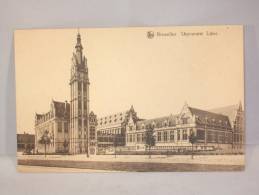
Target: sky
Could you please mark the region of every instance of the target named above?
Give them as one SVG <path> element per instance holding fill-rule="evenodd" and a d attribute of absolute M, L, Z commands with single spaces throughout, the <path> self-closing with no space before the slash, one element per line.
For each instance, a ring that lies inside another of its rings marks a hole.
<path fill-rule="evenodd" d="M 140 118 L 154 118 L 179 113 L 186 101 L 190 106 L 202 109 L 208 109 L 236 104 L 240 101 L 244 104 L 243 55 L 243 26 L 211 26 L 189 27 L 178 27 L 110 28 L 79 29 L 81 35 L 84 54 L 88 61 L 90 84 L 90 107 L 99 117 L 127 110 L 133 105 Z M 70 100 L 70 88 L 69 84 L 72 54 L 75 49 L 77 29 L 35 29 L 31 30 L 15 30 L 15 39 L 16 93 L 17 123 L 17 133 L 25 132 L 34 133 L 34 123 L 35 113 L 44 113 L 49 111 L 51 100 L 61 101 Z M 155 34 L 153 38 L 146 37 L 149 30 Z"/>

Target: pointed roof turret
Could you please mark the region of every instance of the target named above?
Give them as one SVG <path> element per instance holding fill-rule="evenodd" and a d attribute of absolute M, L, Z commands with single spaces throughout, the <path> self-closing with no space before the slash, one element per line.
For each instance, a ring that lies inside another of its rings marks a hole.
<path fill-rule="evenodd" d="M 82 50 L 83 48 L 81 42 L 81 36 L 79 32 L 79 30 L 77 36 L 77 40 L 76 47 L 75 45 L 76 50 Z"/>

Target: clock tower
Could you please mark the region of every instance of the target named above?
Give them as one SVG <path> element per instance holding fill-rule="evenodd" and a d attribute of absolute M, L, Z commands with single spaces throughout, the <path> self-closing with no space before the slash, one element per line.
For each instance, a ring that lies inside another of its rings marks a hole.
<path fill-rule="evenodd" d="M 71 96 L 70 103 L 71 107 L 70 108 L 70 137 L 69 152 L 72 154 L 86 153 L 89 157 L 89 83 L 87 60 L 83 53 L 83 48 L 81 42 L 81 36 L 78 31 L 77 37 L 77 41 L 75 47 L 75 51 L 72 57 L 71 75 L 70 82 L 70 98 Z"/>

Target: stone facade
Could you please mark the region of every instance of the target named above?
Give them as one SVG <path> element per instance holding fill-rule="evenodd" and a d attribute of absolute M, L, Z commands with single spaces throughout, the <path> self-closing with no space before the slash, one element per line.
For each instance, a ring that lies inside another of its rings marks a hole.
<path fill-rule="evenodd" d="M 245 138 L 245 134 L 244 117 L 244 113 L 241 102 L 238 104 L 237 104 L 220 108 L 210 110 L 213 112 L 219 113 L 228 116 L 230 121 L 231 127 L 233 134 L 233 149 L 239 151 L 244 152 Z"/>
<path fill-rule="evenodd" d="M 70 108 L 70 104 L 66 102 L 59 102 L 52 100 L 50 107 L 50 111 L 46 113 L 42 114 L 37 114 L 36 112 L 35 119 L 35 148 L 37 153 L 44 153 L 45 151 L 45 144 L 43 139 L 44 137 L 42 136 L 46 135 L 48 139 L 47 144 L 46 152 L 49 153 L 63 153 L 68 151 L 68 147 L 66 145 L 69 141 L 69 128 Z"/>
<path fill-rule="evenodd" d="M 71 75 L 70 84 L 71 98 L 70 105 L 71 103 L 70 118 L 70 144 L 69 151 L 71 154 L 84 153 L 88 153 L 89 144 L 87 140 L 88 140 L 89 136 L 89 83 L 88 73 L 87 60 L 85 56 L 83 56 L 83 48 L 81 42 L 81 37 L 79 33 L 77 36 L 77 42 L 75 47 L 76 51 L 73 54 L 72 60 Z"/>
<path fill-rule="evenodd" d="M 89 115 L 89 86 L 90 84 L 88 76 L 87 60 L 83 53 L 83 47 L 81 43 L 81 37 L 78 32 L 75 48 L 75 53 L 73 53 L 72 60 L 70 84 L 70 104 L 66 102 L 58 102 L 53 100 L 51 103 L 51 107 L 50 111 L 44 114 L 35 114 L 35 142 L 36 150 L 39 154 L 45 151 L 45 142 L 47 153 L 68 153 L 72 154 L 85 153 L 89 154 L 90 153 L 95 154 L 96 140 L 97 139 L 96 130 L 97 121 L 96 116 L 92 111 Z"/>
<path fill-rule="evenodd" d="M 90 112 L 89 117 L 89 154 L 94 155 L 97 153 L 97 149 L 96 151 L 97 145 L 97 133 L 96 129 L 97 123 L 97 116 L 92 112 Z"/>
<path fill-rule="evenodd" d="M 187 148 L 192 146 L 189 140 L 189 137 L 193 132 L 197 139 L 196 146 L 198 145 L 205 150 L 209 148 L 225 149 L 227 148 L 232 149 L 232 129 L 229 120 L 227 116 L 198 109 L 190 107 L 186 104 L 183 108 L 180 114 L 175 115 L 171 115 L 159 118 L 152 119 L 139 121 L 133 124 L 131 128 L 127 128 L 127 133 L 126 146 L 134 147 L 138 150 L 145 150 L 145 133 L 148 127 L 152 126 L 154 128 L 156 144 L 155 145 L 156 149 L 171 149 L 175 147 L 185 147 Z"/>
<path fill-rule="evenodd" d="M 146 131 L 152 127 L 154 129 L 155 145 L 153 149 L 162 151 L 165 150 L 191 149 L 192 145 L 190 142 L 189 138 L 192 133 L 195 135 L 196 139 L 195 147 L 199 150 L 233 151 L 237 147 L 241 153 L 244 143 L 240 138 L 244 139 L 243 117 L 243 113 L 241 103 L 238 107 L 234 106 L 223 107 L 225 108 L 223 109 L 212 109 L 216 111 L 207 111 L 191 107 L 185 103 L 182 110 L 179 114 L 166 116 L 153 119 L 144 120 L 137 117 L 137 113 L 133 109 L 133 107 L 128 111 L 104 117 L 98 119 L 98 124 L 97 128 L 98 136 L 98 146 L 103 148 L 110 149 L 114 148 L 114 141 L 113 137 L 118 133 L 125 141 L 120 144 L 121 150 L 140 151 L 146 150 Z M 225 113 L 218 112 L 222 110 L 225 110 Z M 107 138 L 104 140 L 105 134 Z"/>
<path fill-rule="evenodd" d="M 134 109 L 132 105 L 129 110 L 110 115 L 104 117 L 98 118 L 97 122 L 97 126 L 98 148 L 99 150 L 106 149 L 110 147 L 113 148 L 115 143 L 118 146 L 125 146 L 126 142 L 126 130 L 127 126 L 131 123 L 131 120 L 137 121 L 138 120 L 137 114 Z"/>

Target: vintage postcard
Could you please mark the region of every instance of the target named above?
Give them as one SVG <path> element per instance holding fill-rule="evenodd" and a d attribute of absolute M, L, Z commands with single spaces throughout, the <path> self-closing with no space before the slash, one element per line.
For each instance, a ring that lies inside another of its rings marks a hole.
<path fill-rule="evenodd" d="M 142 27 L 120 28 L 39 29 L 15 31 L 16 100 L 17 114 L 17 170 L 24 172 L 122 172 L 135 171 L 139 172 L 168 171 L 236 171 L 245 170 L 244 76 L 243 26 L 233 25 L 217 26 Z"/>

